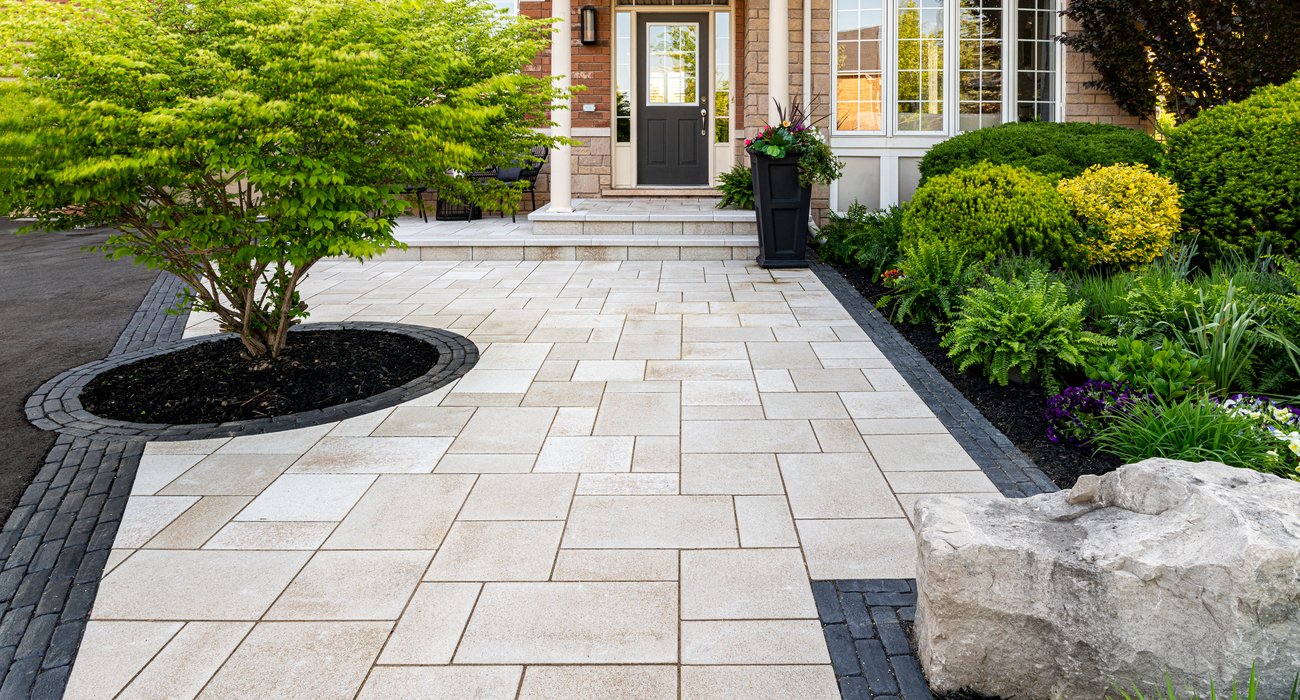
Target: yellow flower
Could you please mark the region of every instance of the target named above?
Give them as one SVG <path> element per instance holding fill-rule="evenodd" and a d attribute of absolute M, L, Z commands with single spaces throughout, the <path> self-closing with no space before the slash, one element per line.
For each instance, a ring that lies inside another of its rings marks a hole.
<path fill-rule="evenodd" d="M 790 122 L 788 120 L 782 122 L 782 126 L 787 128 L 790 126 Z"/>
<path fill-rule="evenodd" d="M 1292 441 L 1289 445 L 1289 449 L 1294 453 L 1300 457 L 1300 444 Z"/>

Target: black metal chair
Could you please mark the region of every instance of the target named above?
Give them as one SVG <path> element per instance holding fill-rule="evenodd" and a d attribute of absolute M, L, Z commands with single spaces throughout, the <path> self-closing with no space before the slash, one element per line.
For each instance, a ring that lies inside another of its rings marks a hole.
<path fill-rule="evenodd" d="M 517 167 L 497 168 L 496 173 L 496 179 L 501 182 L 509 184 L 519 182 L 527 183 L 526 189 L 530 194 L 534 211 L 537 207 L 535 193 L 536 181 L 549 155 L 549 148 L 542 146 L 538 146 L 531 149 L 533 158 L 525 161 Z M 512 212 L 511 219 L 515 223 L 515 216 Z"/>
<path fill-rule="evenodd" d="M 409 195 L 414 194 L 416 198 L 416 203 L 417 215 L 421 216 L 424 222 L 428 224 L 428 216 L 423 197 L 423 195 L 427 192 L 428 188 L 424 186 L 409 185 L 404 187 L 404 195 Z"/>

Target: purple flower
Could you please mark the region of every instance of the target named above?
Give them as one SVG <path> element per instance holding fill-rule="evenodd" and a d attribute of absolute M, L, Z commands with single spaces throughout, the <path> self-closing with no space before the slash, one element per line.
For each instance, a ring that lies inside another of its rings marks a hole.
<path fill-rule="evenodd" d="M 1071 387 L 1047 400 L 1044 416 L 1049 423 L 1048 438 L 1055 443 L 1062 443 L 1075 447 L 1081 447 L 1089 443 L 1103 426 L 1106 419 L 1118 413 L 1125 413 L 1129 407 L 1137 403 L 1153 400 L 1153 395 L 1131 391 L 1127 386 L 1099 380 L 1091 380 L 1081 386 Z"/>

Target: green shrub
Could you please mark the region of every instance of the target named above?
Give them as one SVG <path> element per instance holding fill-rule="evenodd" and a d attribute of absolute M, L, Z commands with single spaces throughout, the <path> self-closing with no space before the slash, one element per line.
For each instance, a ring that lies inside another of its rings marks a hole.
<path fill-rule="evenodd" d="M 982 271 L 982 283 L 987 287 L 987 280 L 995 278 L 1010 282 L 1018 279 L 1023 280 L 1027 279 L 1035 272 L 1040 272 L 1051 277 L 1061 277 L 1045 262 L 1034 257 L 1014 254 L 1000 255 L 992 264 L 985 265 Z"/>
<path fill-rule="evenodd" d="M 754 209 L 754 201 L 751 169 L 737 162 L 731 170 L 718 176 L 719 182 L 718 188 L 722 195 L 721 201 L 717 204 L 715 208 L 733 207 L 739 209 Z"/>
<path fill-rule="evenodd" d="M 1078 295 L 1085 303 L 1085 316 L 1102 328 L 1114 334 L 1113 324 L 1107 319 L 1125 317 L 1128 311 L 1127 295 L 1133 281 L 1140 273 L 1126 272 L 1108 274 L 1098 271 L 1091 271 L 1077 279 Z"/>
<path fill-rule="evenodd" d="M 1127 387 L 1165 399 L 1175 400 L 1209 387 L 1208 362 L 1179 345 L 1170 343 L 1159 349 L 1138 339 L 1121 336 L 1114 352 L 1090 359 L 1085 369 L 1089 379 L 1109 382 Z"/>
<path fill-rule="evenodd" d="M 899 245 L 903 235 L 902 225 L 903 207 L 892 206 L 885 210 L 869 211 L 866 206 L 855 202 L 842 217 L 833 211 L 828 212 L 829 223 L 820 230 L 821 243 L 818 249 L 819 256 L 827 263 L 852 266 L 871 270 L 873 280 L 878 280 L 883 272 L 898 265 L 901 256 Z"/>
<path fill-rule="evenodd" d="M 961 249 L 977 262 L 992 263 L 1000 255 L 1012 253 L 1036 257 L 1053 266 L 1076 265 L 1084 257 L 1077 241 L 1078 226 L 1063 199 L 1048 180 L 1021 167 L 983 163 L 933 177 L 917 190 L 904 215 L 904 230 L 909 239 L 942 240 Z"/>
<path fill-rule="evenodd" d="M 1104 317 L 1102 327 L 1114 333 L 1153 341 L 1172 336 L 1179 330 L 1191 328 L 1189 320 L 1198 307 L 1199 301 L 1198 288 L 1187 280 L 1174 275 L 1162 274 L 1155 270 L 1145 270 L 1132 278 L 1119 306 L 1122 310 L 1119 314 Z"/>
<path fill-rule="evenodd" d="M 1162 148 L 1158 142 L 1144 132 L 1118 126 L 1077 122 L 1054 123 L 1046 122 L 1025 122 L 985 128 L 961 134 L 936 145 L 921 159 L 920 170 L 923 185 L 930 178 L 985 161 L 1023 167 L 1047 177 L 1051 181 L 1078 176 L 1093 165 L 1144 164 L 1156 170 L 1161 166 Z"/>
<path fill-rule="evenodd" d="M 1207 251 L 1210 255 L 1222 255 L 1226 250 L 1251 251 L 1261 239 L 1287 255 L 1300 251 L 1300 77 L 1284 85 L 1263 87 L 1241 102 L 1209 109 L 1169 134 L 1169 171 L 1183 193 L 1184 226 L 1199 229 L 1202 237 L 1212 242 Z"/>
<path fill-rule="evenodd" d="M 1111 264 L 1132 267 L 1151 262 L 1165 253 L 1173 243 L 1180 226 L 1179 192 L 1172 181 L 1140 165 L 1092 166 L 1079 177 L 1062 180 L 1057 186 L 1065 201 L 1093 234 L 1086 237 L 1084 245 L 1090 264 Z"/>
<path fill-rule="evenodd" d="M 1258 310 L 1252 301 L 1238 302 L 1235 287 L 1229 282 L 1218 304 L 1208 303 L 1204 293 L 1198 290 L 1199 303 L 1190 318 L 1192 326 L 1187 333 L 1176 332 L 1179 341 L 1183 346 L 1206 362 L 1206 372 L 1215 390 L 1224 393 L 1241 388 L 1240 383 L 1247 374 L 1253 360 L 1254 352 L 1260 340 L 1257 330 Z"/>
<path fill-rule="evenodd" d="M 1100 450 L 1114 455 L 1129 463 L 1156 457 L 1194 462 L 1215 461 L 1237 467 L 1275 473 L 1281 468 L 1281 463 L 1274 453 L 1276 441 L 1252 419 L 1224 411 L 1215 403 L 1192 395 L 1168 404 L 1157 401 L 1134 404 L 1122 413 L 1115 414 L 1094 440 Z"/>
<path fill-rule="evenodd" d="M 972 261 L 956 247 L 939 242 L 923 242 L 905 251 L 900 268 L 886 272 L 885 283 L 897 290 L 895 294 L 881 299 L 877 304 L 881 309 L 893 302 L 892 321 L 917 324 L 932 323 L 937 327 L 949 321 L 956 313 L 962 294 L 977 281 L 979 264 Z"/>
<path fill-rule="evenodd" d="M 1050 279 L 1041 272 L 1033 272 L 1028 279 L 1008 282 L 995 278 L 990 279 L 988 288 L 975 288 L 962 297 L 961 314 L 941 342 L 962 372 L 975 365 L 980 365 L 989 379 L 1005 386 L 1009 380 L 1009 371 L 1015 367 L 1023 377 L 1030 377 L 1034 369 L 1039 371 L 1045 388 L 1052 394 L 1060 392 L 1055 373 L 1058 365 L 1081 366 L 1086 358 L 1101 351 L 1113 342 L 1104 337 L 1082 329 L 1082 301 L 1069 303 L 1067 285 Z"/>

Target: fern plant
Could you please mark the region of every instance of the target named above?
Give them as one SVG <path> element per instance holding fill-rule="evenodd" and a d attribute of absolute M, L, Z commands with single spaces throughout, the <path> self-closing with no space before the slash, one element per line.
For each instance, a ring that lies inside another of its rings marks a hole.
<path fill-rule="evenodd" d="M 903 238 L 902 221 L 903 207 L 896 206 L 874 211 L 855 201 L 843 215 L 831 211 L 827 211 L 828 223 L 819 230 L 818 256 L 825 262 L 835 265 L 846 265 L 871 270 L 872 280 L 878 280 L 885 271 L 896 266 L 900 257 L 899 245 Z"/>
<path fill-rule="evenodd" d="M 981 264 L 969 260 L 965 254 L 954 246 L 935 241 L 922 241 L 905 252 L 900 268 L 885 272 L 885 284 L 896 289 L 896 293 L 877 302 L 878 309 L 893 303 L 892 321 L 916 324 L 931 323 L 937 328 L 952 319 L 959 307 L 961 295 L 977 282 Z"/>
<path fill-rule="evenodd" d="M 1059 393 L 1060 385 L 1054 374 L 1059 365 L 1080 366 L 1090 357 L 1113 345 L 1114 341 L 1083 329 L 1082 320 L 1083 301 L 1069 302 L 1067 286 L 1036 270 L 1026 279 L 1007 281 L 997 278 L 988 279 L 986 287 L 974 289 L 962 297 L 961 314 L 941 342 L 962 372 L 976 365 L 982 366 L 987 377 L 1003 386 L 1008 384 L 1010 370 L 1014 368 L 1027 378 L 1036 368 L 1040 372 L 1042 384 L 1049 394 Z"/>
<path fill-rule="evenodd" d="M 749 168 L 737 163 L 731 170 L 718 176 L 719 183 L 718 188 L 722 195 L 721 201 L 717 204 L 715 208 L 733 207 L 740 209 L 753 209 L 754 203 L 752 172 Z"/>

